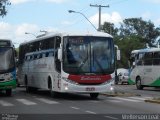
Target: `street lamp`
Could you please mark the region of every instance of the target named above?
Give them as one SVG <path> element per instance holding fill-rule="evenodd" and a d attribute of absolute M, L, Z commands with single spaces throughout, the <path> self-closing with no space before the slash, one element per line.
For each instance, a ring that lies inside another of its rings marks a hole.
<path fill-rule="evenodd" d="M 46 34 L 49 32 L 45 30 L 40 30 L 40 32 L 44 32 Z"/>
<path fill-rule="evenodd" d="M 78 13 L 82 15 L 84 17 L 85 17 L 86 20 L 93 26 L 96 31 L 97 31 L 97 29 L 90 21 L 83 13 L 71 10 L 68 10 L 69 13 Z"/>
<path fill-rule="evenodd" d="M 37 36 L 32 33 L 26 32 L 24 33 L 26 34 L 30 34 L 34 36 L 35 37 Z"/>

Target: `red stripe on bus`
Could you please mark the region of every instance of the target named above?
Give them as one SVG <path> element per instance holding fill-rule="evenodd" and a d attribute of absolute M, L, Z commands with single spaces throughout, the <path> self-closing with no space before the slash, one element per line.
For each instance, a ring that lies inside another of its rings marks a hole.
<path fill-rule="evenodd" d="M 72 80 L 78 83 L 102 83 L 107 81 L 111 79 L 112 79 L 111 75 L 69 75 L 68 78 L 70 80 Z"/>

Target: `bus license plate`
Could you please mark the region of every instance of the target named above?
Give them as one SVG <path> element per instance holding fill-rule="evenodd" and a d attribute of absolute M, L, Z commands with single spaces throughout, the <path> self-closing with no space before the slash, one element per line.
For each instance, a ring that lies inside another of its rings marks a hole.
<path fill-rule="evenodd" d="M 88 87 L 87 86 L 86 91 L 95 91 L 95 88 L 93 87 Z"/>

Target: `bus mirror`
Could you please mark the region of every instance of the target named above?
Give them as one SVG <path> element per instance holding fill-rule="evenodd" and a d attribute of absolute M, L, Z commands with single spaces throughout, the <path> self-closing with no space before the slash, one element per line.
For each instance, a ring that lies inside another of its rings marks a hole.
<path fill-rule="evenodd" d="M 133 62 L 133 66 L 135 66 L 135 62 Z"/>
<path fill-rule="evenodd" d="M 58 50 L 58 58 L 61 62 L 62 60 L 62 49 L 60 47 Z"/>
<path fill-rule="evenodd" d="M 120 60 L 120 50 L 117 50 L 117 60 Z"/>

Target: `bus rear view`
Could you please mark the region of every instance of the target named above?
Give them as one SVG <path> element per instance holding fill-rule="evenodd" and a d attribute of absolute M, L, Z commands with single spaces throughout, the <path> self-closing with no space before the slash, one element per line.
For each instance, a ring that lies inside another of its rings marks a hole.
<path fill-rule="evenodd" d="M 0 40 L 0 91 L 6 91 L 6 95 L 9 96 L 11 96 L 12 91 L 13 90 L 11 89 L 16 87 L 16 74 L 14 52 L 14 48 L 12 42 L 9 40 Z"/>

